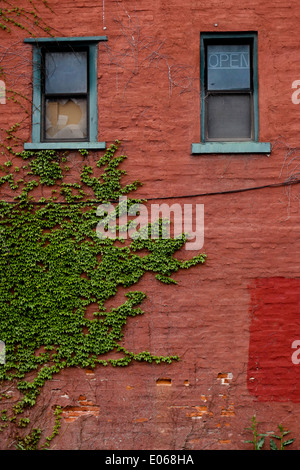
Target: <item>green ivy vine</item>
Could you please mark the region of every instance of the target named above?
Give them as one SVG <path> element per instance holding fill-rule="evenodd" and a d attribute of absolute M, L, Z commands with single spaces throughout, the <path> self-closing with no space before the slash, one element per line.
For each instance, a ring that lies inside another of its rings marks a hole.
<path fill-rule="evenodd" d="M 95 231 L 100 219 L 96 212 L 97 204 L 113 201 L 136 190 L 140 184 L 137 180 L 129 184 L 122 184 L 122 177 L 126 172 L 119 167 L 126 157 L 117 152 L 120 143 L 116 141 L 96 162 L 95 167 L 85 164 L 87 152 L 81 151 L 82 167 L 78 181 L 66 182 L 68 171 L 68 155 L 50 150 L 34 152 L 24 151 L 14 155 L 11 161 L 1 167 L 0 188 L 13 193 L 13 199 L 0 200 L 0 340 L 5 343 L 5 363 L 0 365 L 0 379 L 4 391 L 9 384 L 16 384 L 20 397 L 7 412 L 9 400 L 7 393 L 0 395 L 3 423 L 0 429 L 3 433 L 10 423 L 16 426 L 14 441 L 19 449 L 37 449 L 43 432 L 37 427 L 32 427 L 30 433 L 22 434 L 22 429 L 30 427 L 30 419 L 17 417 L 34 406 L 47 381 L 64 369 L 72 367 L 93 368 L 100 366 L 127 366 L 135 361 L 150 363 L 170 363 L 179 359 L 177 355 L 157 356 L 146 350 L 136 353 L 126 350 L 121 344 L 126 324 L 130 318 L 144 314 L 140 306 L 147 295 L 143 292 L 132 289 L 146 272 L 152 272 L 161 283 L 175 283 L 171 276 L 180 269 L 186 269 L 205 262 L 206 255 L 200 254 L 187 261 L 178 260 L 173 254 L 183 247 L 186 240 L 184 235 L 178 238 L 137 238 L 125 242 L 121 237 L 100 239 Z M 113 308 L 107 308 L 107 301 L 115 296 L 120 286 L 128 290 L 122 304 Z M 56 408 L 56 419 L 52 435 L 45 439 L 44 446 L 49 446 L 50 442 L 58 432 L 61 409 Z M 39 188 L 52 188 L 52 197 L 40 197 Z M 139 201 L 126 196 L 129 205 Z M 158 231 L 162 233 L 163 224 L 159 220 Z M 89 306 L 93 307 L 93 313 L 86 314 Z M 113 358 L 108 358 L 109 353 L 115 353 Z"/>
<path fill-rule="evenodd" d="M 44 23 L 38 12 L 39 9 L 36 1 L 28 0 L 28 8 L 19 7 L 17 2 L 13 0 L 1 0 L 0 7 L 0 28 L 6 32 L 10 33 L 12 27 L 18 28 L 25 31 L 31 35 L 33 34 L 31 28 L 28 27 L 28 23 L 33 27 L 37 27 L 47 32 L 51 29 L 46 25 Z M 47 8 L 51 10 L 47 0 L 39 1 Z"/>

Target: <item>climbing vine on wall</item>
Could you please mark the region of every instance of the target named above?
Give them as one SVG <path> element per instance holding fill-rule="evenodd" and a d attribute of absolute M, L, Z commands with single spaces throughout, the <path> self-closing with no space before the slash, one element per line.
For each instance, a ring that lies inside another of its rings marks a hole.
<path fill-rule="evenodd" d="M 205 254 L 200 254 L 186 261 L 178 260 L 174 254 L 184 246 L 185 236 L 174 239 L 162 237 L 163 223 L 159 221 L 157 227 L 158 238 L 140 237 L 125 241 L 119 238 L 99 238 L 96 228 L 99 222 L 98 205 L 132 194 L 141 183 L 122 184 L 122 177 L 127 173 L 120 168 L 126 157 L 119 152 L 119 142 L 115 142 L 94 164 L 90 165 L 88 151 L 82 151 L 76 156 L 50 150 L 46 151 L 15 153 L 23 142 L 18 136 L 20 122 L 3 131 L 0 149 L 4 163 L 0 167 L 0 267 L 1 271 L 0 292 L 0 340 L 5 346 L 5 354 L 0 349 L 0 436 L 1 448 L 38 449 L 47 447 L 59 432 L 62 409 L 58 406 L 54 411 L 54 421 L 52 434 L 46 437 L 41 427 L 40 416 L 32 412 L 45 384 L 63 370 L 70 368 L 123 367 L 136 361 L 150 363 L 170 363 L 179 359 L 177 355 L 157 356 L 147 350 L 132 352 L 124 348 L 122 341 L 129 318 L 143 314 L 142 305 L 147 294 L 136 289 L 138 281 L 148 272 L 153 273 L 159 283 L 174 284 L 172 273 L 205 263 Z M 28 8 L 19 8 L 13 0 L 0 0 L 0 28 L 8 34 L 14 29 L 34 36 L 40 30 L 50 35 L 50 29 L 41 17 L 40 7 L 50 8 L 46 0 L 39 2 L 28 0 Z M 7 88 L 7 99 L 20 107 L 26 117 L 28 98 L 14 89 Z M 107 305 L 115 297 L 120 288 L 125 288 L 124 301 L 112 308 Z M 78 177 L 68 177 L 73 158 L 80 167 Z M 7 79 L 4 63 L 0 61 L 0 78 Z M 140 201 L 127 196 L 128 207 Z M 120 212 L 120 205 L 115 208 Z"/>
<path fill-rule="evenodd" d="M 41 0 L 38 2 L 35 0 L 28 0 L 28 8 L 19 7 L 18 2 L 11 0 L 0 0 L 0 28 L 7 32 L 11 32 L 11 29 L 15 27 L 25 31 L 32 35 L 33 33 L 33 28 L 36 27 L 48 32 L 49 28 L 44 22 L 41 17 L 39 12 L 40 6 L 42 3 L 46 8 L 50 9 L 47 0 Z"/>
<path fill-rule="evenodd" d="M 68 155 L 54 151 L 22 152 L 1 167 L 0 188 L 12 192 L 13 198 L 0 201 L 0 268 L 1 272 L 0 295 L 0 338 L 5 344 L 5 364 L 0 365 L 0 378 L 3 384 L 16 383 L 19 396 L 8 417 L 6 407 L 9 400 L 5 394 L 1 397 L 6 420 L 0 429 L 4 432 L 7 422 L 18 424 L 17 441 L 19 446 L 36 447 L 40 437 L 37 427 L 21 438 L 20 429 L 28 426 L 27 420 L 17 419 L 24 411 L 32 408 L 43 389 L 45 382 L 64 369 L 71 367 L 92 368 L 99 366 L 126 366 L 135 361 L 143 361 L 149 363 L 169 363 L 179 358 L 175 355 L 157 356 L 146 350 L 136 353 L 126 350 L 121 344 L 125 326 L 131 317 L 143 314 L 141 305 L 147 294 L 133 288 L 146 272 L 151 272 L 163 283 L 173 283 L 172 274 L 181 269 L 204 263 L 206 255 L 200 254 L 187 261 L 178 260 L 173 254 L 185 244 L 185 237 L 173 238 L 137 238 L 128 241 L 118 238 L 98 237 L 96 229 L 99 219 L 96 209 L 98 204 L 110 201 L 117 201 L 120 196 L 128 195 L 138 187 L 140 183 L 121 184 L 125 171 L 119 168 L 126 157 L 118 152 L 119 143 L 115 142 L 96 162 L 95 167 L 85 164 L 86 152 L 81 152 L 82 168 L 78 181 L 66 182 Z M 124 302 L 113 308 L 107 308 L 107 301 L 115 296 L 120 287 L 127 288 Z M 53 188 L 51 197 L 40 197 L 39 188 Z M 129 205 L 136 203 L 137 199 L 126 197 Z M 114 357 L 107 358 L 108 353 L 114 353 Z M 86 314 L 92 306 L 92 314 Z"/>

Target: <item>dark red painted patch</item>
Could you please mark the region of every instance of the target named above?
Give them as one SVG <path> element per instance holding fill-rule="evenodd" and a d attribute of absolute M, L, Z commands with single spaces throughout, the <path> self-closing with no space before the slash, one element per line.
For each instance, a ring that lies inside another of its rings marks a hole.
<path fill-rule="evenodd" d="M 300 402 L 300 279 L 276 278 L 257 279 L 251 287 L 250 285 L 251 297 L 250 315 L 251 319 L 248 370 L 248 391 L 260 401 L 287 401 Z"/>

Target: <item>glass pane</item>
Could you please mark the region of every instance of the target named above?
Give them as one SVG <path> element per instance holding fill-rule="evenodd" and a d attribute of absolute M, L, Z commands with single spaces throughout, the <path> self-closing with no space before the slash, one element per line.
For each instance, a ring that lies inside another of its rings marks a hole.
<path fill-rule="evenodd" d="M 66 139 L 68 140 L 83 139 L 87 138 L 87 99 L 82 99 L 71 98 L 69 99 L 46 99 L 45 139 L 50 140 L 59 140 Z"/>
<path fill-rule="evenodd" d="M 251 99 L 249 94 L 229 94 L 227 95 L 210 95 L 207 100 L 207 123 L 208 139 L 214 139 L 234 140 L 239 139 L 251 139 Z"/>
<path fill-rule="evenodd" d="M 49 52 L 45 54 L 45 93 L 87 93 L 87 52 L 59 52 L 49 53 Z"/>
<path fill-rule="evenodd" d="M 207 45 L 207 90 L 222 90 L 245 89 L 250 89 L 250 45 Z"/>

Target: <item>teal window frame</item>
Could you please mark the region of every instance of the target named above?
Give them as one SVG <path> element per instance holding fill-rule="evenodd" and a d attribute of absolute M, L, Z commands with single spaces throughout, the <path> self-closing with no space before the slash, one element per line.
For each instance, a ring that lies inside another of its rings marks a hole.
<path fill-rule="evenodd" d="M 220 33 L 205 33 L 200 33 L 200 82 L 201 104 L 201 138 L 199 143 L 192 143 L 191 153 L 195 155 L 197 154 L 242 153 L 258 153 L 271 154 L 271 144 L 268 142 L 259 142 L 259 116 L 258 93 L 258 68 L 257 45 L 257 32 L 252 32 L 228 33 L 224 32 Z M 253 82 L 253 139 L 244 141 L 205 141 L 205 77 L 205 47 L 206 40 L 222 40 L 230 39 L 238 41 L 242 39 L 247 39 L 252 42 L 253 54 L 253 74 L 252 78 Z"/>
<path fill-rule="evenodd" d="M 87 149 L 94 150 L 107 148 L 105 141 L 98 141 L 98 112 L 97 69 L 98 47 L 99 41 L 107 41 L 107 36 L 96 36 L 94 37 L 38 38 L 28 38 L 23 41 L 33 46 L 33 74 L 32 117 L 32 124 L 31 141 L 24 144 L 24 150 L 61 149 Z M 73 48 L 85 46 L 89 51 L 89 113 L 89 137 L 86 141 L 72 142 L 41 142 L 41 131 L 42 121 L 41 116 L 42 94 L 42 76 L 41 72 L 42 68 L 42 47 L 49 45 L 58 47 L 69 45 Z"/>

